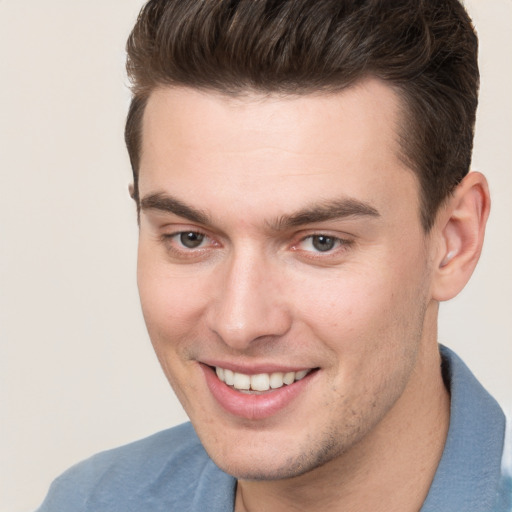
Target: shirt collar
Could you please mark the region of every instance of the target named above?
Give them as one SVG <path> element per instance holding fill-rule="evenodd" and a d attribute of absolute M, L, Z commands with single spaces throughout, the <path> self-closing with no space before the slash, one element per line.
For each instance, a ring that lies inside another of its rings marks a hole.
<path fill-rule="evenodd" d="M 494 511 L 501 480 L 501 464 L 505 427 L 505 417 L 498 404 L 485 390 L 458 356 L 446 347 L 441 346 L 444 375 L 451 394 L 450 419 L 449 430 L 443 454 L 427 497 L 420 512 L 486 511 Z"/>

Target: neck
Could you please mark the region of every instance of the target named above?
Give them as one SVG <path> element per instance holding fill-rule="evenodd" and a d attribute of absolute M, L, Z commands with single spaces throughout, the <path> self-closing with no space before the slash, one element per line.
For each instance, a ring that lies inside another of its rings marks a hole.
<path fill-rule="evenodd" d="M 266 481 L 238 481 L 235 512 L 264 512 L 310 511 L 323 510 L 327 512 L 400 511 L 400 512 L 419 511 L 426 497 L 442 454 L 448 431 L 450 399 L 442 378 L 437 344 L 432 343 L 427 347 L 423 347 L 418 358 L 418 364 L 405 391 L 393 407 L 368 436 L 339 457 L 303 475 L 288 480 Z"/>

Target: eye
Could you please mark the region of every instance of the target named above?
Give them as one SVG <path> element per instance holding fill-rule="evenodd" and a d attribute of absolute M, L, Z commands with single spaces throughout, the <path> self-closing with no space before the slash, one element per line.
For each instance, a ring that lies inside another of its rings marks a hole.
<path fill-rule="evenodd" d="M 324 235 L 315 235 L 311 237 L 311 244 L 317 251 L 324 252 L 329 251 L 333 249 L 338 241 L 338 239 Z"/>
<path fill-rule="evenodd" d="M 189 249 L 195 249 L 201 246 L 205 239 L 205 235 L 198 232 L 189 231 L 185 232 L 178 233 L 174 235 L 179 241 L 181 245 Z"/>
<path fill-rule="evenodd" d="M 298 248 L 304 251 L 312 252 L 325 253 L 339 248 L 344 245 L 348 245 L 349 242 L 336 237 L 324 234 L 317 234 L 308 236 L 301 240 L 300 245 L 299 243 Z"/>
<path fill-rule="evenodd" d="M 170 234 L 163 234 L 161 238 L 168 250 L 177 253 L 186 253 L 198 249 L 203 249 L 208 244 L 212 243 L 211 239 L 206 234 L 195 231 L 180 231 Z"/>
<path fill-rule="evenodd" d="M 212 238 L 207 234 L 199 231 L 185 230 L 162 234 L 160 238 L 165 254 L 175 262 L 190 262 L 203 261 L 212 255 L 211 250 L 220 248 L 221 244 L 214 238 Z"/>

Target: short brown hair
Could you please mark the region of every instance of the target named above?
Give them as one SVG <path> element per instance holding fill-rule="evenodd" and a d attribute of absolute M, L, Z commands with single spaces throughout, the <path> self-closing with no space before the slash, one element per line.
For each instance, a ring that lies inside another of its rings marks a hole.
<path fill-rule="evenodd" d="M 368 76 L 376 77 L 389 83 L 402 99 L 406 111 L 399 134 L 403 159 L 416 174 L 421 188 L 421 219 L 426 232 L 432 227 L 439 206 L 468 172 L 470 166 L 479 81 L 477 58 L 478 43 L 470 18 L 458 0 L 149 0 L 142 9 L 127 43 L 127 68 L 133 95 L 126 123 L 125 137 L 134 176 L 134 197 L 138 204 L 138 176 L 142 134 L 142 117 L 148 97 L 157 86 L 178 85 L 235 95 L 247 91 L 287 94 L 306 94 L 314 92 L 336 92 Z"/>

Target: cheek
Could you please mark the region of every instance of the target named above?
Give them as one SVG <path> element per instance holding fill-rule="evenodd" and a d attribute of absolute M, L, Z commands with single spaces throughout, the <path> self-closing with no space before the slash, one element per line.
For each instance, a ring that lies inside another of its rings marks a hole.
<path fill-rule="evenodd" d="M 156 250 L 147 251 L 139 247 L 139 254 L 137 272 L 137 279 L 140 298 L 144 318 L 151 342 L 164 373 L 186 411 L 191 410 L 190 396 L 197 396 L 194 379 L 190 378 L 190 366 L 193 359 L 189 345 L 190 339 L 199 339 L 199 319 L 201 315 L 200 299 L 201 293 L 199 285 L 191 278 L 180 277 L 176 272 L 171 272 L 170 266 L 164 262 L 157 261 L 152 255 Z"/>
<path fill-rule="evenodd" d="M 385 279 L 381 276 L 372 276 L 361 273 L 342 272 L 335 275 L 327 275 L 321 279 L 317 277 L 301 284 L 302 291 L 297 287 L 291 291 L 290 295 L 296 297 L 296 305 L 301 311 L 300 316 L 310 325 L 327 332 L 342 333 L 346 336 L 364 329 L 369 329 L 380 316 L 385 315 L 390 306 L 390 299 L 394 300 Z"/>
<path fill-rule="evenodd" d="M 300 315 L 304 322 L 335 352 L 343 351 L 343 357 L 364 358 L 369 357 L 374 358 L 381 354 L 396 351 L 403 352 L 412 335 L 417 335 L 421 328 L 425 302 L 421 298 L 424 294 L 424 280 L 418 272 L 418 266 L 402 262 L 394 267 L 390 265 L 371 266 L 355 271 L 343 271 L 334 276 L 331 274 L 322 279 L 311 279 L 303 285 L 300 294 L 298 287 L 292 291 L 292 296 L 301 297 Z"/>
<path fill-rule="evenodd" d="M 137 272 L 137 280 L 141 304 L 144 317 L 150 337 L 156 349 L 163 343 L 170 339 L 169 334 L 172 333 L 172 344 L 179 344 L 185 335 L 190 335 L 199 325 L 199 320 L 206 305 L 208 294 L 206 287 L 206 280 L 190 273 L 183 274 L 173 270 L 171 266 L 152 257 L 151 251 L 139 247 L 139 254 Z"/>
<path fill-rule="evenodd" d="M 345 276 L 338 279 L 335 286 L 319 283 L 310 289 L 316 300 L 306 301 L 303 316 L 314 339 L 320 340 L 330 352 L 329 366 L 325 368 L 328 385 L 322 400 L 324 410 L 336 410 L 339 418 L 348 424 L 362 422 L 369 425 L 375 423 L 398 398 L 405 388 L 413 370 L 421 340 L 425 308 L 423 302 L 418 299 L 418 292 L 422 285 L 418 279 L 408 279 L 403 275 L 391 272 L 386 275 L 381 273 Z"/>

